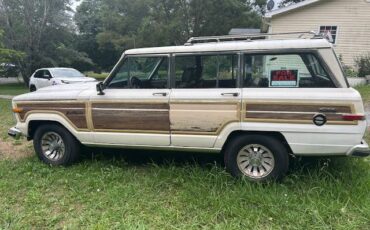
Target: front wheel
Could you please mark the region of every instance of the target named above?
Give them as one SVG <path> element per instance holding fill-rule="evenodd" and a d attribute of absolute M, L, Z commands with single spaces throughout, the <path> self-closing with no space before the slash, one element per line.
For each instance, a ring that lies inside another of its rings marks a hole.
<path fill-rule="evenodd" d="M 257 135 L 245 135 L 234 138 L 226 147 L 224 154 L 225 165 L 227 170 L 235 177 L 243 177 L 243 176 L 252 181 L 256 181 L 261 182 L 281 180 L 287 172 L 289 164 L 289 157 L 288 152 L 284 145 L 277 139 L 269 136 Z"/>
<path fill-rule="evenodd" d="M 61 126 L 54 124 L 46 124 L 40 126 L 36 131 L 34 135 L 34 148 L 39 159 L 48 164 L 55 165 L 61 165 L 66 166 L 71 164 L 77 160 L 80 152 L 80 144 L 72 134 L 67 130 Z"/>

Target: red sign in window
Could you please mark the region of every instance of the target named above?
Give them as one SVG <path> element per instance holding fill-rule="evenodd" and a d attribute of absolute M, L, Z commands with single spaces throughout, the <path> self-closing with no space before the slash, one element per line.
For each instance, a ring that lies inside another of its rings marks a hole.
<path fill-rule="evenodd" d="M 297 87 L 298 85 L 298 70 L 272 70 L 271 72 L 270 83 L 270 87 Z"/>

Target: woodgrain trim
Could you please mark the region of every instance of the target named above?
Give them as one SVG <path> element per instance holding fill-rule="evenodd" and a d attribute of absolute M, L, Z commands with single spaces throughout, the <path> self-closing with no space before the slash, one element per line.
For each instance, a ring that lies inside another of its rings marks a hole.
<path fill-rule="evenodd" d="M 84 131 L 88 130 L 88 127 L 86 117 L 86 102 L 70 102 L 72 103 L 66 102 L 61 103 L 49 102 L 38 102 L 28 103 L 22 102 L 20 103 L 16 103 L 17 106 L 23 109 L 23 112 L 18 114 L 21 122 L 25 122 L 28 116 L 32 114 L 39 113 L 56 114 L 61 116 L 75 129 L 80 131 Z"/>
<path fill-rule="evenodd" d="M 327 124 L 332 125 L 357 125 L 359 121 L 346 121 L 342 119 L 342 114 L 355 114 L 355 109 L 353 104 L 345 104 L 340 102 L 322 103 L 291 102 L 277 101 L 273 102 L 261 101 L 251 101 L 243 104 L 243 111 L 242 113 L 243 121 L 248 122 L 278 123 L 308 124 L 313 124 L 313 118 L 315 114 L 322 113 L 326 115 L 328 120 Z M 324 112 L 320 111 L 320 108 L 330 108 L 335 109 L 335 112 Z"/>
<path fill-rule="evenodd" d="M 99 132 L 114 132 L 137 133 L 170 133 L 169 106 L 167 102 L 161 101 L 156 102 L 150 101 L 113 101 L 95 102 L 95 101 L 91 103 L 91 117 L 94 131 Z"/>
<path fill-rule="evenodd" d="M 231 113 L 235 113 L 235 117 L 232 118 L 225 121 L 213 130 L 208 131 L 196 130 L 198 131 L 190 130 L 192 131 L 184 130 L 178 130 L 171 128 L 171 133 L 181 135 L 208 135 L 215 136 L 219 135 L 226 126 L 232 123 L 241 121 L 241 104 L 239 100 L 198 100 L 200 101 L 194 100 L 175 100 L 171 101 L 170 105 L 189 105 L 189 111 L 182 109 L 180 110 L 188 112 L 195 111 L 201 112 L 201 111 L 213 113 L 208 119 L 212 119 L 212 115 L 217 117 L 219 112 L 224 113 L 230 112 Z M 207 109 L 205 108 L 199 109 L 199 105 L 235 105 L 236 109 L 227 111 L 218 110 L 213 108 Z M 171 124 L 172 123 L 177 121 L 171 120 Z M 175 118 L 171 117 L 171 119 L 177 119 Z"/>

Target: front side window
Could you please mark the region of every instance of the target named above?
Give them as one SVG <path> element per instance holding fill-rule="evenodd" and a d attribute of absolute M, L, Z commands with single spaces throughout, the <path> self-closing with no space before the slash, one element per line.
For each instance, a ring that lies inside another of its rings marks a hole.
<path fill-rule="evenodd" d="M 220 54 L 218 55 L 197 55 L 177 56 L 175 59 L 176 88 L 235 88 L 236 84 L 238 64 L 238 59 L 237 55 L 233 54 Z"/>
<path fill-rule="evenodd" d="M 36 78 L 43 78 L 44 72 L 44 70 L 40 70 L 38 71 L 34 74 L 35 79 Z"/>
<path fill-rule="evenodd" d="M 248 88 L 325 88 L 331 88 L 335 87 L 329 76 L 323 68 L 318 59 L 312 54 L 283 54 L 279 55 L 245 55 L 244 60 L 245 60 L 243 82 L 243 87 Z"/>
<path fill-rule="evenodd" d="M 110 79 L 107 84 L 107 88 L 119 89 L 126 88 L 158 89 L 167 88 L 168 84 L 168 57 L 129 57 L 125 59 L 123 63 L 117 70 Z"/>

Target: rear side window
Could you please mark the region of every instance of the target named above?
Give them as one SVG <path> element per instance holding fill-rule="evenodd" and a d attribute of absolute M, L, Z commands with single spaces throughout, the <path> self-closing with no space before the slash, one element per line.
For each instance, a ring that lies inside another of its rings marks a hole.
<path fill-rule="evenodd" d="M 243 82 L 243 86 L 246 88 L 334 88 L 335 86 L 317 58 L 312 54 L 282 54 L 280 55 L 245 55 L 244 60 L 245 60 Z"/>
<path fill-rule="evenodd" d="M 218 55 L 198 55 L 176 56 L 175 61 L 176 84 L 176 88 L 235 88 L 236 84 L 238 68 L 238 56 L 235 54 L 220 54 Z"/>

